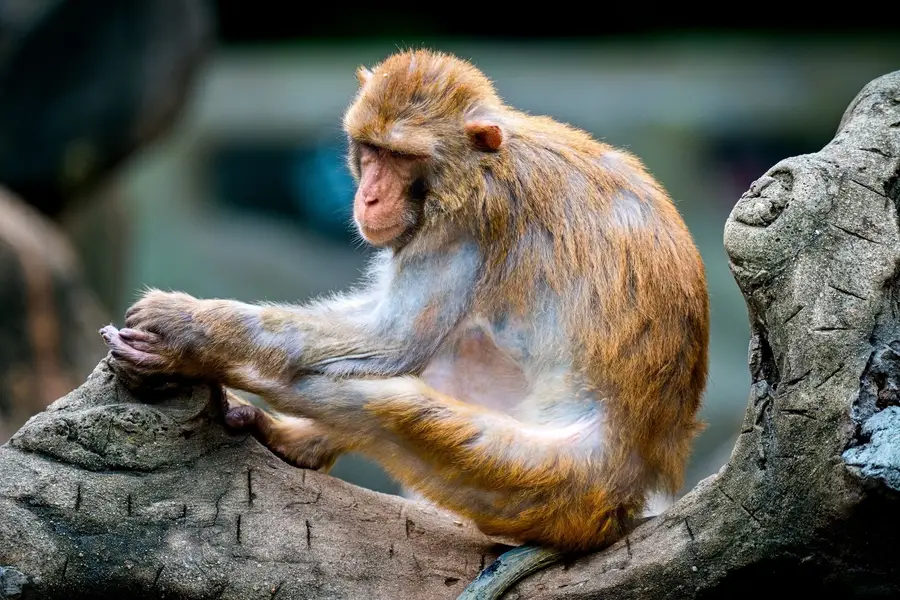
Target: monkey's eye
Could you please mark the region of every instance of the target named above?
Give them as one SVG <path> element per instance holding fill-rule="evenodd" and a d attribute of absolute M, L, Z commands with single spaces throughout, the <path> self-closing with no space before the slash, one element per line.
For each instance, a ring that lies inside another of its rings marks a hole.
<path fill-rule="evenodd" d="M 424 177 L 418 177 L 411 183 L 409 191 L 409 196 L 411 200 L 420 202 L 425 200 L 428 190 L 426 181 Z"/>
<path fill-rule="evenodd" d="M 363 142 L 357 142 L 358 153 L 360 158 L 373 157 L 378 156 L 380 149 L 376 146 L 369 143 Z"/>

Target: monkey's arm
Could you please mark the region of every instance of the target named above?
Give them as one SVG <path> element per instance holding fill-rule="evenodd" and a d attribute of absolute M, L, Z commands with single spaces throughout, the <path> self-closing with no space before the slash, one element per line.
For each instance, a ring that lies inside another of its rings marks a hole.
<path fill-rule="evenodd" d="M 468 308 L 481 259 L 474 247 L 462 245 L 426 257 L 377 264 L 371 285 L 361 294 L 298 306 L 257 305 L 228 300 L 198 299 L 186 294 L 150 291 L 126 313 L 126 328 L 119 332 L 109 327 L 102 332 L 116 359 L 139 371 L 205 377 L 239 389 L 249 379 L 288 384 L 308 373 L 390 376 L 415 372 L 422 367 Z"/>

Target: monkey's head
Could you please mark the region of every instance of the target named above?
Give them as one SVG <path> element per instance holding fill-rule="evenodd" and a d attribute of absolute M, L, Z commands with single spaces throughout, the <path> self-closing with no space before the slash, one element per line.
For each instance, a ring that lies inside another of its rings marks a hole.
<path fill-rule="evenodd" d="M 485 158 L 502 153 L 505 139 L 499 118 L 502 104 L 489 80 L 477 69 L 463 60 L 445 54 L 421 50 L 395 54 L 372 69 L 361 67 L 356 71 L 360 86 L 357 96 L 344 115 L 344 127 L 349 139 L 348 164 L 358 185 L 353 208 L 354 220 L 362 236 L 374 246 L 401 247 L 410 241 L 420 229 L 435 225 L 446 226 L 452 219 L 439 217 L 466 208 L 485 186 L 481 168 Z"/>

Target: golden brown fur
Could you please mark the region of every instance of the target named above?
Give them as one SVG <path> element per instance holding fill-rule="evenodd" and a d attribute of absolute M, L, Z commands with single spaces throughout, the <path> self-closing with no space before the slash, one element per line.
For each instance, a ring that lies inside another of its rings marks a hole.
<path fill-rule="evenodd" d="M 707 376 L 708 301 L 703 264 L 687 229 L 670 198 L 634 156 L 596 141 L 584 132 L 547 118 L 527 115 L 504 104 L 481 71 L 453 56 L 423 50 L 396 54 L 371 70 L 359 70 L 360 89 L 343 121 L 351 143 L 348 163 L 361 186 L 357 201 L 384 208 L 371 221 L 403 225 L 402 232 L 372 241 L 386 249 L 365 294 L 300 307 L 256 306 L 152 291 L 129 312 L 126 330 L 105 329 L 105 337 L 124 369 L 193 374 L 263 394 L 275 409 L 309 419 L 290 426 L 273 426 L 266 415 L 243 407 L 230 414 L 233 426 L 256 425 L 261 439 L 299 466 L 320 467 L 345 450 L 364 452 L 382 463 L 396 478 L 433 501 L 472 519 L 486 532 L 571 550 L 595 549 L 620 537 L 628 520 L 642 510 L 649 490 L 677 491 L 698 425 L 696 417 Z M 407 165 L 378 170 L 398 179 L 372 184 L 360 158 L 366 152 L 370 162 Z M 420 202 L 402 196 L 402 190 L 419 181 L 428 183 Z M 357 221 L 364 232 L 367 218 L 361 211 Z"/>
<path fill-rule="evenodd" d="M 490 267 L 481 285 L 490 288 L 478 296 L 507 304 L 523 310 L 536 280 L 545 281 L 563 300 L 573 342 L 584 350 L 576 371 L 591 389 L 602 390 L 616 399 L 610 403 L 618 443 L 611 445 L 619 454 L 607 467 L 612 471 L 627 472 L 631 452 L 637 452 L 671 494 L 678 490 L 697 424 L 695 420 L 707 376 L 708 302 L 703 264 L 688 231 L 670 198 L 632 155 L 595 140 L 582 131 L 545 117 L 529 116 L 502 104 L 488 79 L 471 66 L 450 55 L 422 51 L 396 54 L 374 69 L 344 121 L 352 138 L 373 141 L 412 155 L 433 152 L 434 138 L 457 138 L 441 148 L 441 159 L 453 173 L 444 176 L 449 189 L 435 189 L 439 204 L 481 239 Z M 435 123 L 451 123 L 477 104 L 485 114 L 498 114 L 510 132 L 505 152 L 478 155 L 469 152 L 462 135 L 439 128 L 405 143 L 390 138 L 390 132 L 408 106 L 415 106 L 417 117 L 412 124 L 427 130 Z M 604 228 L 597 223 L 608 217 L 612 197 L 620 190 L 642 189 L 653 216 L 643 226 Z M 548 245 L 546 232 L 565 232 Z M 445 226 L 442 214 L 429 226 Z M 575 294 L 570 282 L 585 281 Z M 573 196 L 561 197 L 558 190 L 572 190 Z"/>

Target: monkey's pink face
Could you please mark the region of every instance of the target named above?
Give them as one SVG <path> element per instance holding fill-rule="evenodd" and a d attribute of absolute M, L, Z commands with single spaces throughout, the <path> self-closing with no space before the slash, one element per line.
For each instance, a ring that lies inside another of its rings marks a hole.
<path fill-rule="evenodd" d="M 425 159 L 393 152 L 367 144 L 359 144 L 360 182 L 355 196 L 353 210 L 354 219 L 362 236 L 370 243 L 376 246 L 388 245 L 413 228 L 418 221 L 417 204 L 424 193 L 424 185 L 421 176 Z"/>

